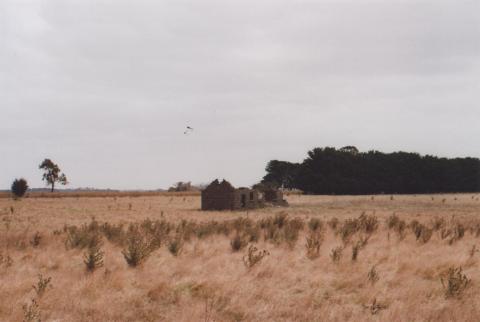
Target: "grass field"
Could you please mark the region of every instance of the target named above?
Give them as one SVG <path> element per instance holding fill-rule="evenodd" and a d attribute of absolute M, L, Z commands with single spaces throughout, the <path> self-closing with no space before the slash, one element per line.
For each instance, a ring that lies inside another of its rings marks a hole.
<path fill-rule="evenodd" d="M 44 198 L 112 198 L 131 197 L 129 198 L 140 197 L 147 197 L 172 196 L 200 196 L 200 191 L 171 192 L 161 191 L 151 191 L 147 190 L 143 191 L 94 191 L 96 190 L 88 191 L 61 191 L 56 190 L 54 193 L 41 191 L 27 192 L 26 197 L 35 199 Z M 11 198 L 13 194 L 9 191 L 0 191 L 0 198 Z"/>
<path fill-rule="evenodd" d="M 199 195 L 163 195 L 149 196 L 32 198 L 16 201 L 6 198 L 0 198 L 0 321 L 143 321 L 480 321 L 480 314 L 480 194 L 397 196 L 288 196 L 290 208 L 268 208 L 245 212 L 201 212 Z M 93 268 L 87 272 L 86 258 L 89 254 Z"/>

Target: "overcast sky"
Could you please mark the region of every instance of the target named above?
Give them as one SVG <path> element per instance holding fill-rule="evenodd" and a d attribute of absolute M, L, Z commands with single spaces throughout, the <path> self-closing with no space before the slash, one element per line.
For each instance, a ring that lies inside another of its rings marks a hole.
<path fill-rule="evenodd" d="M 251 185 L 263 176 L 266 163 L 272 159 L 300 162 L 313 147 L 355 145 L 361 150 L 375 149 L 387 152 L 402 150 L 444 156 L 480 156 L 480 1 L 445 0 L 334 0 L 296 1 L 164 0 L 160 1 L 88 0 L 69 1 L 65 0 L 0 0 L 0 188 L 9 188 L 14 177 L 25 177 L 33 187 L 43 186 L 38 166 L 45 157 L 53 158 L 66 173 L 73 187 L 144 189 L 167 187 L 177 181 L 208 182 L 218 177 L 228 179 L 235 185 Z M 191 134 L 183 135 L 187 124 L 195 129 Z"/>

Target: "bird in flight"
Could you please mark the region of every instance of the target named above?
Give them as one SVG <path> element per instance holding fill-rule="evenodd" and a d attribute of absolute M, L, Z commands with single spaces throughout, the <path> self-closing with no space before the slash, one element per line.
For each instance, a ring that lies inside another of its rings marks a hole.
<path fill-rule="evenodd" d="M 185 131 L 184 132 L 185 135 L 187 135 L 191 133 L 191 131 L 192 133 L 194 129 L 192 127 L 188 126 L 187 126 Z"/>

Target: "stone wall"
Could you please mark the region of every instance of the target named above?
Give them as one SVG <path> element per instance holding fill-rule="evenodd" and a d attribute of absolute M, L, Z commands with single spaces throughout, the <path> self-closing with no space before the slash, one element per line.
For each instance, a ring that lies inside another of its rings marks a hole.
<path fill-rule="evenodd" d="M 271 203 L 277 202 L 283 200 L 283 193 L 281 190 L 269 189 L 271 190 L 266 190 L 264 193 L 264 198 L 266 202 L 273 202 Z"/>
<path fill-rule="evenodd" d="M 264 200 L 265 202 L 276 206 L 280 206 L 284 207 L 288 206 L 288 202 L 284 199 L 283 191 L 275 189 L 269 189 L 265 191 L 264 192 Z"/>
<path fill-rule="evenodd" d="M 234 206 L 234 209 L 251 209 L 258 208 L 259 206 L 259 196 L 257 191 L 252 189 L 244 188 L 240 188 L 235 190 Z"/>
<path fill-rule="evenodd" d="M 279 190 L 269 190 L 265 191 L 264 195 L 261 199 L 258 191 L 254 189 L 244 188 L 235 189 L 230 183 L 224 180 L 220 183 L 217 179 L 206 188 L 202 192 L 201 198 L 202 210 L 232 210 L 253 209 L 265 206 L 265 202 L 278 206 L 287 206 L 288 204 L 283 198 L 283 192 Z"/>
<path fill-rule="evenodd" d="M 201 199 L 202 206 L 202 210 L 225 210 L 234 209 L 235 190 L 231 184 L 224 180 L 220 184 L 218 180 L 214 180 L 207 188 L 202 191 Z"/>

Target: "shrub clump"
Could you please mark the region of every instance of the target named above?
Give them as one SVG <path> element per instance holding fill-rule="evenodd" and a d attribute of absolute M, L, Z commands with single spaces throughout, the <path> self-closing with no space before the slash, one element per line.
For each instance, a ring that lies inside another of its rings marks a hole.
<path fill-rule="evenodd" d="M 367 276 L 368 279 L 372 285 L 376 283 L 379 279 L 379 275 L 377 271 L 375 266 L 373 266 L 368 273 Z"/>
<path fill-rule="evenodd" d="M 89 247 L 95 239 L 97 239 L 100 232 L 100 226 L 97 221 L 93 219 L 88 225 L 84 224 L 79 228 L 76 226 L 69 226 L 63 227 L 67 234 L 67 239 L 66 237 L 65 245 L 67 249 L 75 248 L 82 249 Z"/>
<path fill-rule="evenodd" d="M 410 223 L 410 226 L 416 238 L 416 240 L 424 244 L 428 242 L 431 238 L 433 233 L 433 230 L 420 223 L 416 220 L 415 220 Z"/>
<path fill-rule="evenodd" d="M 310 231 L 315 232 L 322 231 L 323 227 L 323 223 L 320 219 L 316 218 L 311 218 L 308 223 L 308 229 L 309 227 Z"/>
<path fill-rule="evenodd" d="M 114 225 L 116 224 L 111 224 L 107 222 L 105 222 L 100 226 L 100 230 L 107 240 L 115 244 L 119 245 L 123 245 L 124 242 L 126 237 L 124 229 L 122 224 Z"/>
<path fill-rule="evenodd" d="M 180 255 L 183 250 L 184 242 L 183 237 L 181 234 L 177 234 L 176 236 L 168 241 L 168 249 L 171 254 L 176 257 Z"/>
<path fill-rule="evenodd" d="M 30 304 L 25 304 L 22 306 L 24 317 L 23 321 L 26 322 L 41 322 L 40 309 L 39 305 L 35 299 L 32 299 Z"/>
<path fill-rule="evenodd" d="M 262 261 L 264 257 L 268 256 L 269 252 L 266 250 L 259 251 L 254 245 L 250 245 L 248 249 L 247 254 L 243 258 L 244 265 L 249 269 L 253 267 Z"/>
<path fill-rule="evenodd" d="M 136 267 L 146 260 L 152 252 L 154 248 L 152 245 L 151 241 L 147 239 L 147 237 L 143 235 L 137 226 L 130 226 L 126 243 L 126 248 L 121 251 L 127 263 L 130 267 Z"/>
<path fill-rule="evenodd" d="M 299 232 L 304 228 L 304 224 L 302 220 L 298 218 L 290 219 L 286 213 L 282 212 L 272 217 L 261 220 L 258 225 L 260 229 L 263 229 L 264 233 L 264 241 L 270 241 L 275 244 L 279 244 L 285 242 L 292 248 L 294 247 L 299 237 Z"/>
<path fill-rule="evenodd" d="M 39 246 L 41 242 L 42 237 L 40 233 L 37 231 L 33 236 L 31 240 L 30 239 L 30 244 L 35 248 Z"/>
<path fill-rule="evenodd" d="M 359 251 L 361 247 L 361 244 L 359 243 L 357 243 L 352 246 L 352 261 L 356 261 L 357 260 Z"/>
<path fill-rule="evenodd" d="M 334 217 L 328 221 L 327 222 L 328 226 L 335 232 L 336 232 L 339 224 L 339 222 L 338 218 Z"/>
<path fill-rule="evenodd" d="M 317 231 L 310 231 L 306 238 L 306 245 L 305 243 L 306 253 L 307 257 L 312 260 L 318 257 L 319 257 L 320 251 L 320 247 L 323 240 L 323 232 L 324 231 L 321 230 Z"/>
<path fill-rule="evenodd" d="M 88 247 L 87 251 L 84 255 L 84 263 L 88 272 L 92 272 L 99 268 L 103 266 L 104 253 L 101 249 L 102 243 L 99 236 L 97 236 L 93 239 L 92 239 L 90 244 Z"/>
<path fill-rule="evenodd" d="M 433 219 L 432 225 L 432 229 L 435 231 L 439 231 L 445 227 L 446 226 L 446 222 L 444 218 L 442 217 L 437 217 Z"/>
<path fill-rule="evenodd" d="M 230 245 L 233 252 L 235 252 L 239 251 L 244 248 L 247 244 L 246 239 L 241 236 L 237 233 L 230 242 Z"/>
<path fill-rule="evenodd" d="M 25 179 L 21 178 L 22 179 L 15 179 L 11 186 L 11 191 L 14 196 L 14 198 L 20 198 L 24 196 L 29 187 L 27 182 Z"/>
<path fill-rule="evenodd" d="M 441 282 L 444 289 L 446 298 L 459 297 L 469 285 L 471 281 L 463 272 L 461 267 L 456 268 L 452 266 L 441 278 Z"/>
<path fill-rule="evenodd" d="M 347 243 L 350 239 L 359 229 L 359 224 L 357 219 L 352 219 L 350 218 L 345 220 L 345 221 L 339 229 L 338 232 L 344 243 Z"/>
<path fill-rule="evenodd" d="M 342 256 L 343 251 L 343 247 L 342 246 L 338 246 L 338 247 L 332 249 L 330 256 L 331 258 L 334 263 L 338 263 L 340 260 Z"/>
<path fill-rule="evenodd" d="M 366 234 L 370 235 L 377 230 L 378 226 L 378 218 L 374 215 L 367 215 L 363 213 L 357 218 L 353 218 L 346 219 L 342 226 L 337 230 L 344 243 L 348 243 L 351 239 L 352 236 L 358 232 L 362 232 Z"/>
<path fill-rule="evenodd" d="M 1 252 L 0 254 L 0 266 L 7 268 L 13 265 L 13 260 L 8 254 L 4 255 Z"/>
<path fill-rule="evenodd" d="M 167 239 L 170 232 L 174 229 L 173 225 L 164 220 L 160 220 L 152 221 L 149 218 L 140 223 L 140 229 L 150 240 L 152 248 L 155 249 L 160 248 L 161 244 Z M 181 230 L 177 230 L 177 233 L 182 235 L 185 233 Z"/>
<path fill-rule="evenodd" d="M 295 218 L 291 220 L 288 220 L 284 227 L 283 232 L 284 239 L 290 248 L 294 247 L 299 237 L 299 233 L 303 228 L 304 224 L 302 220 L 298 218 Z"/>
<path fill-rule="evenodd" d="M 371 305 L 364 305 L 365 308 L 369 310 L 372 315 L 375 315 L 381 311 L 389 307 L 385 304 L 377 302 L 377 300 L 375 297 Z"/>
<path fill-rule="evenodd" d="M 453 234 L 449 241 L 449 243 L 450 245 L 459 240 L 463 238 L 465 234 L 465 228 L 462 224 L 458 223 L 453 228 Z"/>
<path fill-rule="evenodd" d="M 374 215 L 366 215 L 365 213 L 361 213 L 363 214 L 358 218 L 359 224 L 359 230 L 360 230 L 367 234 L 371 234 L 377 230 L 378 226 L 378 218 Z"/>
<path fill-rule="evenodd" d="M 37 284 L 32 286 L 32 287 L 35 291 L 38 297 L 41 297 L 45 292 L 49 286 L 51 287 L 50 283 L 51 281 L 51 277 L 45 278 L 44 278 L 42 274 L 39 274 Z"/>

